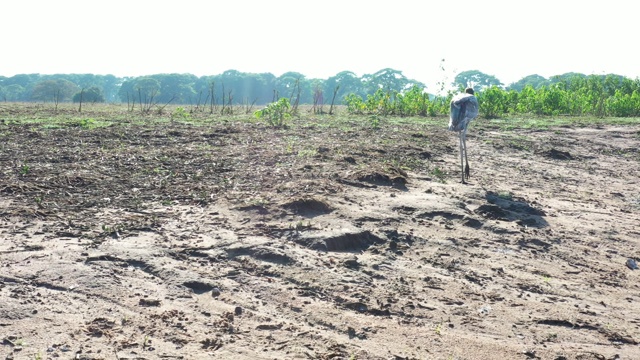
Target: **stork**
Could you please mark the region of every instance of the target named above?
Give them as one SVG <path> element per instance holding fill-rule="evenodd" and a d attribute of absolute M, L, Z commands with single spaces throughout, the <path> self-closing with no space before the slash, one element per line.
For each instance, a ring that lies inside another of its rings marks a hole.
<path fill-rule="evenodd" d="M 467 157 L 466 140 L 466 134 L 469 123 L 477 117 L 479 112 L 479 105 L 473 89 L 469 87 L 465 89 L 465 92 L 457 95 L 452 98 L 450 106 L 450 120 L 448 128 L 449 131 L 454 131 L 458 133 L 461 164 L 461 181 L 464 185 L 470 176 L 470 171 Z"/>

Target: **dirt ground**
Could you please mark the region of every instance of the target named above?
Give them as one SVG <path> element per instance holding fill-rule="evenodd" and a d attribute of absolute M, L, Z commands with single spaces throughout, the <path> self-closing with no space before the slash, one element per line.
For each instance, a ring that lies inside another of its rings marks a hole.
<path fill-rule="evenodd" d="M 346 124 L 326 127 L 321 120 L 303 127 L 276 130 L 260 124 L 234 122 L 204 126 L 177 124 L 137 126 L 127 124 L 91 129 L 76 127 L 47 128 L 40 125 L 0 125 L 0 358 L 5 359 L 524 359 L 640 359 L 640 272 L 627 265 L 628 259 L 640 260 L 640 126 L 602 126 L 504 131 L 478 120 L 471 126 L 467 140 L 471 173 L 469 184 L 460 184 L 457 138 L 442 127 L 381 122 L 379 129 Z"/>

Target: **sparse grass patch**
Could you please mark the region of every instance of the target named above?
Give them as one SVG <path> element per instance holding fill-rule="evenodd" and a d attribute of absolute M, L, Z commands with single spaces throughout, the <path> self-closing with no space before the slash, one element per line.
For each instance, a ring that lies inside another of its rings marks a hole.
<path fill-rule="evenodd" d="M 431 175 L 439 182 L 444 184 L 445 182 L 446 184 L 446 174 L 443 170 L 436 166 L 431 171 Z"/>
<path fill-rule="evenodd" d="M 374 115 L 370 115 L 368 119 L 370 124 L 371 128 L 376 129 L 380 128 L 380 124 L 381 120 L 380 116 L 379 116 L 375 114 Z"/>
<path fill-rule="evenodd" d="M 191 116 L 189 112 L 188 112 L 182 107 L 178 107 L 172 112 L 171 113 L 171 120 L 174 121 L 178 120 L 183 121 L 187 121 L 191 120 Z"/>
<path fill-rule="evenodd" d="M 20 174 L 24 176 L 29 174 L 31 167 L 29 165 L 25 164 L 23 164 L 20 168 Z"/>
<path fill-rule="evenodd" d="M 513 199 L 513 195 L 511 192 L 507 191 L 499 191 L 497 194 L 498 197 L 502 199 L 512 201 Z"/>
<path fill-rule="evenodd" d="M 313 157 L 317 155 L 318 153 L 317 149 L 311 148 L 306 148 L 298 151 L 297 156 L 300 157 Z"/>
<path fill-rule="evenodd" d="M 438 323 L 435 328 L 434 331 L 436 334 L 436 335 L 441 336 L 443 335 L 444 327 L 443 328 L 443 323 L 441 322 L 442 323 Z"/>

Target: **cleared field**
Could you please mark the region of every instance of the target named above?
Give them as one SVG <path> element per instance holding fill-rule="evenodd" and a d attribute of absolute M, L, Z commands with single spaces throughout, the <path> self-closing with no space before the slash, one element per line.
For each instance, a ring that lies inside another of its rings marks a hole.
<path fill-rule="evenodd" d="M 630 259 L 640 260 L 640 124 L 634 119 L 589 120 L 573 118 L 478 120 L 471 124 L 467 142 L 471 172 L 470 184 L 460 184 L 457 138 L 445 130 L 447 118 L 386 118 L 315 115 L 305 110 L 285 128 L 272 128 L 244 113 L 223 117 L 173 108 L 144 116 L 117 106 L 90 107 L 80 114 L 72 108 L 55 111 L 44 105 L 0 105 L 0 356 L 9 359 L 67 358 L 99 359 L 637 359 L 640 339 L 640 273 L 625 264 Z"/>

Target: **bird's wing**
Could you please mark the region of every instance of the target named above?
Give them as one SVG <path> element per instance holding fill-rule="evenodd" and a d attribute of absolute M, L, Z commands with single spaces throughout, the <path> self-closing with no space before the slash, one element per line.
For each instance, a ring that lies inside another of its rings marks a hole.
<path fill-rule="evenodd" d="M 458 115 L 461 120 L 465 118 L 470 118 L 472 119 L 478 116 L 479 110 L 479 105 L 476 97 L 472 95 L 468 94 L 459 94 L 452 99 L 452 108 L 454 105 L 460 108 L 460 112 Z"/>
<path fill-rule="evenodd" d="M 457 104 L 461 104 L 470 101 L 470 100 L 475 98 L 476 97 L 470 94 L 462 93 L 464 94 L 459 94 L 454 97 L 453 97 L 452 101 L 456 103 Z"/>
<path fill-rule="evenodd" d="M 478 116 L 479 112 L 479 104 L 476 97 L 475 96 L 471 96 L 467 101 L 465 101 L 466 106 L 465 117 L 472 119 L 476 118 Z"/>
<path fill-rule="evenodd" d="M 461 130 L 460 127 L 461 122 L 464 118 L 465 112 L 465 108 L 463 104 L 457 104 L 452 99 L 450 106 L 450 119 L 448 129 L 452 131 L 457 131 Z"/>

